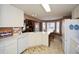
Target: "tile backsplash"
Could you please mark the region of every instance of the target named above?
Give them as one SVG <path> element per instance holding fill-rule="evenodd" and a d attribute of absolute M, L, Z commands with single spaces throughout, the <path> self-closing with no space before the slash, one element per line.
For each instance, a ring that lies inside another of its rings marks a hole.
<path fill-rule="evenodd" d="M 5 27 L 2 28 L 1 26 L 0 31 L 0 37 L 6 37 L 10 36 L 19 35 L 22 33 L 22 28 L 20 27 L 9 27 L 11 28 L 7 27 L 3 28 Z"/>
<path fill-rule="evenodd" d="M 10 27 L 6 28 L 2 27 L 0 29 L 0 37 L 4 37 L 11 36 L 13 35 L 13 31 L 12 28 L 8 28 Z"/>

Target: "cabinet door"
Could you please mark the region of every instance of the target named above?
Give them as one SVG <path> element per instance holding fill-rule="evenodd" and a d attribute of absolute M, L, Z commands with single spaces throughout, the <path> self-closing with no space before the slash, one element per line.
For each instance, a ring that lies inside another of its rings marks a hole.
<path fill-rule="evenodd" d="M 4 47 L 5 43 L 0 39 L 0 54 L 4 54 L 5 52 L 5 45 Z M 3 38 L 3 40 L 4 40 L 4 39 Z"/>
<path fill-rule="evenodd" d="M 18 53 L 20 53 L 24 51 L 27 47 L 28 45 L 28 41 L 27 37 L 22 37 L 18 39 Z"/>
<path fill-rule="evenodd" d="M 0 27 L 22 27 L 23 25 L 24 16 L 24 12 L 21 10 L 11 5 L 7 5 L 9 4 L 5 5 L 0 5 Z"/>
<path fill-rule="evenodd" d="M 5 54 L 17 54 L 17 40 L 13 40 L 13 42 L 5 46 Z"/>
<path fill-rule="evenodd" d="M 0 54 L 4 54 L 5 52 L 5 47 L 0 47 Z"/>

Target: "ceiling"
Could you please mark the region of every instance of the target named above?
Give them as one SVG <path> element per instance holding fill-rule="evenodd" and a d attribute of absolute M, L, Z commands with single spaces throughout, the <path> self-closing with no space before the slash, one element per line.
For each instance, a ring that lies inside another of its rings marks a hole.
<path fill-rule="evenodd" d="M 23 10 L 25 13 L 26 14 L 33 16 L 41 20 L 49 20 L 58 19 L 64 16 L 72 15 L 71 14 L 72 10 L 78 5 L 72 4 L 51 4 L 49 5 L 51 9 L 51 12 L 46 12 L 44 8 L 43 8 L 41 4 L 15 4 L 12 6 L 14 6 Z"/>

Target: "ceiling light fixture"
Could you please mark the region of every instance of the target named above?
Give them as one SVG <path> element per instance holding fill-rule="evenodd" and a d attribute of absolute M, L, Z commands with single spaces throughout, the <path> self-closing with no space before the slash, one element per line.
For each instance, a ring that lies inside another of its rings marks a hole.
<path fill-rule="evenodd" d="M 50 6 L 47 4 L 42 4 L 42 5 L 46 12 L 51 12 Z"/>
<path fill-rule="evenodd" d="M 48 1 L 50 0 L 41 0 L 42 5 L 46 12 L 51 12 L 50 5 L 49 7 Z"/>

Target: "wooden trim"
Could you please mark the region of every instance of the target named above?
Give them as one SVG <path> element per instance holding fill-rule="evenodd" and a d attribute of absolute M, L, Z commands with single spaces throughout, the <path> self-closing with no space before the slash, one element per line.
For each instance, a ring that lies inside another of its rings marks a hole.
<path fill-rule="evenodd" d="M 62 17 L 61 19 L 57 19 L 51 20 L 41 20 L 41 22 L 56 22 L 64 19 Z"/>
<path fill-rule="evenodd" d="M 71 19 L 73 17 L 69 16 L 63 16 L 62 20 L 63 19 Z"/>
<path fill-rule="evenodd" d="M 46 30 L 44 31 L 47 31 L 47 21 L 46 24 Z"/>
<path fill-rule="evenodd" d="M 60 21 L 60 35 L 62 35 L 62 21 Z"/>
<path fill-rule="evenodd" d="M 35 21 L 40 22 L 40 19 L 37 18 L 26 14 L 24 14 L 24 18 L 27 19 Z"/>
<path fill-rule="evenodd" d="M 56 31 L 57 25 L 55 21 L 55 33 Z"/>
<path fill-rule="evenodd" d="M 42 33 L 42 27 L 43 29 L 42 23 L 41 21 L 40 24 L 40 30 Z"/>

